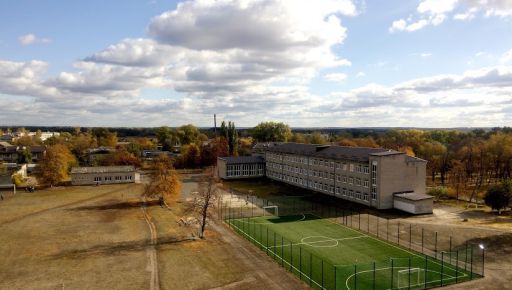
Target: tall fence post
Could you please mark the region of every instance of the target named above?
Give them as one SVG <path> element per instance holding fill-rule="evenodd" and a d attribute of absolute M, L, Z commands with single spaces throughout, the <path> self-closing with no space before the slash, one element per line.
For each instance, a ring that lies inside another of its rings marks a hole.
<path fill-rule="evenodd" d="M 444 270 L 444 252 L 441 252 L 441 280 L 440 278 L 441 282 L 441 287 L 443 286 Z"/>
<path fill-rule="evenodd" d="M 408 262 L 408 290 L 412 289 L 411 288 L 411 280 L 410 282 L 411 278 L 410 280 L 411 276 L 410 278 L 411 272 L 411 258 L 409 255 Z"/>
<path fill-rule="evenodd" d="M 428 268 L 428 255 L 425 255 L 425 266 L 424 283 L 424 289 L 427 289 L 427 284 Z"/>
<path fill-rule="evenodd" d="M 422 226 L 421 241 L 421 252 L 423 255 L 424 251 L 424 229 Z"/>
<path fill-rule="evenodd" d="M 266 253 L 268 256 L 268 247 L 269 249 L 268 245 L 269 229 L 270 228 L 266 227 Z"/>
<path fill-rule="evenodd" d="M 393 284 L 394 280 L 393 282 L 394 278 L 393 280 L 394 276 L 393 278 L 394 272 L 394 261 L 395 260 L 391 259 L 391 269 L 390 282 L 391 286 L 390 284 L 390 289 L 393 289 L 393 285 L 394 283 Z"/>
<path fill-rule="evenodd" d="M 456 270 L 455 276 L 455 280 L 457 284 L 458 282 L 458 258 L 459 254 L 458 256 L 459 251 L 457 251 L 456 254 L 456 261 L 455 272 Z"/>
<path fill-rule="evenodd" d="M 410 224 L 409 229 L 409 249 L 411 249 L 412 245 L 412 224 Z"/>
<path fill-rule="evenodd" d="M 302 248 L 299 244 L 299 275 L 301 281 L 302 279 Z"/>
<path fill-rule="evenodd" d="M 397 234 L 397 244 L 400 245 L 400 221 L 398 221 Z"/>
<path fill-rule="evenodd" d="M 451 265 L 452 259 L 452 236 L 450 236 L 449 239 L 449 249 L 450 255 L 449 262 Z"/>
<path fill-rule="evenodd" d="M 377 237 L 379 237 L 379 223 L 380 219 L 377 215 Z"/>
<path fill-rule="evenodd" d="M 361 229 L 361 211 L 360 209 L 358 213 L 359 227 L 358 225 L 360 231 Z"/>
<path fill-rule="evenodd" d="M 438 249 L 437 251 L 438 237 L 438 233 L 436 230 L 435 235 L 435 259 L 437 259 Z"/>
<path fill-rule="evenodd" d="M 468 251 L 468 241 L 466 241 L 465 253 L 465 257 L 464 270 L 467 271 L 467 265 L 468 259 L 467 261 Z"/>
<path fill-rule="evenodd" d="M 309 279 L 310 285 L 309 285 L 311 288 L 312 284 L 312 267 L 313 269 L 312 264 L 312 255 L 313 254 L 309 253 Z"/>
<path fill-rule="evenodd" d="M 281 249 L 281 264 L 283 268 L 284 266 L 284 238 L 281 234 L 281 247 L 280 245 Z"/>
<path fill-rule="evenodd" d="M 469 280 L 473 280 L 473 245 L 471 245 L 470 249 L 469 247 L 470 253 L 469 260 L 470 258 L 469 267 Z"/>
<path fill-rule="evenodd" d="M 356 290 L 357 288 L 357 264 L 354 264 L 354 289 Z"/>
<path fill-rule="evenodd" d="M 321 263 L 321 288 L 324 289 L 324 262 L 322 258 Z"/>
<path fill-rule="evenodd" d="M 338 289 L 337 288 L 337 284 L 336 286 L 337 280 L 337 274 L 336 267 L 335 265 L 333 266 L 334 270 L 334 290 Z"/>
<path fill-rule="evenodd" d="M 291 239 L 290 241 L 290 270 L 293 274 L 293 267 L 292 269 L 293 261 L 293 247 Z"/>
<path fill-rule="evenodd" d="M 389 218 L 387 218 L 387 225 L 386 236 L 386 240 L 389 241 Z"/>
<path fill-rule="evenodd" d="M 376 284 L 376 263 L 374 260 L 373 265 L 373 276 L 372 285 L 372 289 L 375 290 Z"/>

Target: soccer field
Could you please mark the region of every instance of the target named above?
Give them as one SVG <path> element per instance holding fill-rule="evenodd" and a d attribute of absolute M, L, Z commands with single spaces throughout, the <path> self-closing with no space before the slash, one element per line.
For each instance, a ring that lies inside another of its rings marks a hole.
<path fill-rule="evenodd" d="M 338 223 L 333 219 L 323 219 L 311 214 L 301 214 L 290 216 L 278 217 L 274 216 L 231 219 L 227 220 L 228 224 L 235 230 L 259 247 L 279 263 L 315 289 L 347 289 L 351 290 L 360 289 L 422 289 L 429 288 L 466 281 L 477 276 L 470 272 L 470 265 L 466 263 L 461 263 L 457 253 L 439 253 L 437 259 L 396 245 Z"/>

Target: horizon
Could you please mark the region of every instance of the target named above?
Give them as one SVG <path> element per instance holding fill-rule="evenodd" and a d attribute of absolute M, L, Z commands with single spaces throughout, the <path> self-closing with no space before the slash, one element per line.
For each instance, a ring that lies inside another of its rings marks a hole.
<path fill-rule="evenodd" d="M 164 1 L 159 0 L 126 2 L 122 1 L 48 2 L 21 1 L 0 3 L 0 124 L 38 124 L 46 126 L 115 127 L 141 127 L 175 126 L 191 123 L 203 128 L 213 124 L 212 115 L 217 114 L 218 121 L 230 120 L 242 127 L 251 127 L 262 121 L 285 122 L 293 128 L 420 128 L 427 124 L 429 128 L 483 128 L 504 127 L 512 123 L 512 2 L 495 1 L 431 0 L 400 1 L 322 0 L 317 1 L 263 0 L 237 1 L 228 0 Z"/>

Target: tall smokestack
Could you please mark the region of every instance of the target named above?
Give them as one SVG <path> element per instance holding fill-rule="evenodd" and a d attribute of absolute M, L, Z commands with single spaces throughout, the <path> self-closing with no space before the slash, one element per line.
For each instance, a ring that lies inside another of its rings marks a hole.
<path fill-rule="evenodd" d="M 217 136 L 217 132 L 216 119 L 216 114 L 214 114 L 214 135 Z"/>

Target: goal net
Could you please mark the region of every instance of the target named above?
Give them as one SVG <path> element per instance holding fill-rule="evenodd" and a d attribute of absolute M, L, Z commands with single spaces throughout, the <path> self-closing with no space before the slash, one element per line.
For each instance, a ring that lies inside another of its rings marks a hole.
<path fill-rule="evenodd" d="M 424 269 L 420 268 L 409 268 L 411 269 L 400 270 L 398 271 L 397 280 L 397 285 L 399 289 L 406 288 L 408 288 L 408 286 L 413 286 L 420 285 L 424 279 L 425 271 Z"/>
<path fill-rule="evenodd" d="M 270 206 L 265 206 L 263 207 L 264 211 L 264 216 L 268 215 L 267 214 L 278 217 L 279 215 L 278 211 L 278 207 L 277 205 L 274 205 Z"/>

